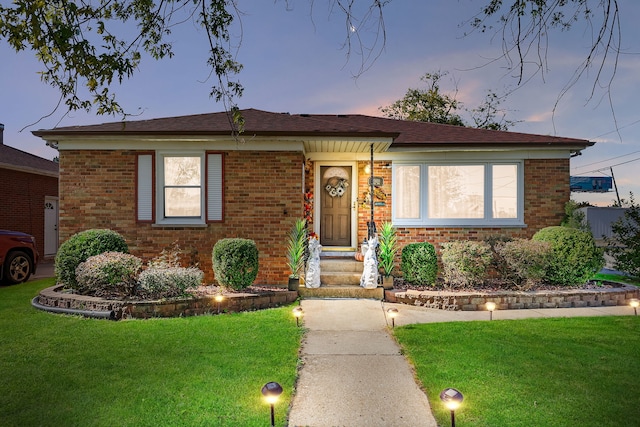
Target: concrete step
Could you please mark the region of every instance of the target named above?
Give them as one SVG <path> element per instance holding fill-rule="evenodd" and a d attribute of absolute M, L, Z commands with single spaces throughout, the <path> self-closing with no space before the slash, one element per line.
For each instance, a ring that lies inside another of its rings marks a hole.
<path fill-rule="evenodd" d="M 318 288 L 306 288 L 302 286 L 299 289 L 299 295 L 303 298 L 357 298 L 383 300 L 384 298 L 384 289 L 380 287 L 373 289 L 366 289 L 359 286 L 322 286 Z"/>
<path fill-rule="evenodd" d="M 363 268 L 363 263 L 359 262 L 352 258 L 326 258 L 320 260 L 320 280 L 322 285 L 346 285 L 359 286 Z"/>
<path fill-rule="evenodd" d="M 334 286 L 359 286 L 362 273 L 360 272 L 348 273 L 350 272 L 327 272 L 321 270 L 320 279 L 321 285 Z"/>

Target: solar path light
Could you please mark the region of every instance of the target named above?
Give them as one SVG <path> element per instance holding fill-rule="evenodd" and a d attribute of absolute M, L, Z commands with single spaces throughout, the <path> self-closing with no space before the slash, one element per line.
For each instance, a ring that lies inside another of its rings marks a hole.
<path fill-rule="evenodd" d="M 630 306 L 633 307 L 634 311 L 634 313 L 637 317 L 637 309 L 640 304 L 640 302 L 638 299 L 634 298 L 630 300 Z"/>
<path fill-rule="evenodd" d="M 459 408 L 463 400 L 463 396 L 461 392 L 453 388 L 447 388 L 440 393 L 440 398 L 446 407 L 450 410 L 451 416 L 451 427 L 455 427 L 455 410 Z"/>
<path fill-rule="evenodd" d="M 266 401 L 270 405 L 271 417 L 271 427 L 275 427 L 274 406 L 283 391 L 281 385 L 276 382 L 269 382 L 262 387 L 261 391 Z"/>
<path fill-rule="evenodd" d="M 293 314 L 296 319 L 296 325 L 299 326 L 299 320 L 303 315 L 304 313 L 302 307 L 298 306 L 293 309 Z"/>
<path fill-rule="evenodd" d="M 487 302 L 486 304 L 486 308 L 490 313 L 490 320 L 492 320 L 492 316 L 493 312 L 496 308 L 496 303 L 494 302 Z"/>
<path fill-rule="evenodd" d="M 392 328 L 396 327 L 395 326 L 395 319 L 398 315 L 398 310 L 395 308 L 389 308 L 387 311 L 388 314 L 391 319 L 392 323 Z"/>
<path fill-rule="evenodd" d="M 217 313 L 220 314 L 220 312 L 221 302 L 222 302 L 224 298 L 222 294 L 221 293 L 217 293 L 215 297 L 215 300 L 217 304 Z"/>

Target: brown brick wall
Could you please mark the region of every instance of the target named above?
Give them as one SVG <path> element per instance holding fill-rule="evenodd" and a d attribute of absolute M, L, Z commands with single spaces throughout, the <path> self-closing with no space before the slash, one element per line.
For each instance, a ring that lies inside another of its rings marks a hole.
<path fill-rule="evenodd" d="M 33 235 L 36 239 L 37 247 L 41 257 L 44 255 L 44 216 L 45 196 L 58 197 L 58 181 L 57 177 L 52 177 L 5 169 L 0 169 L 0 201 L 0 229 L 5 229 L 27 233 Z"/>
<path fill-rule="evenodd" d="M 136 223 L 135 214 L 135 151 L 87 151 L 61 150 L 61 188 L 60 215 L 61 243 L 76 232 L 92 228 L 109 228 L 117 231 L 125 237 L 132 253 L 146 260 L 158 255 L 162 249 L 170 247 L 175 240 L 183 250 L 193 254 L 205 273 L 205 280 L 211 282 L 213 278 L 211 254 L 214 245 L 220 238 L 239 237 L 255 240 L 260 253 L 260 268 L 256 284 L 285 284 L 289 273 L 286 268 L 286 237 L 295 219 L 302 216 L 302 155 L 294 153 L 270 152 L 231 152 L 225 154 L 225 218 L 223 222 L 209 224 L 205 227 L 155 227 L 151 224 Z"/>
<path fill-rule="evenodd" d="M 256 283 L 285 285 L 289 273 L 286 267 L 286 237 L 294 220 L 302 217 L 303 191 L 302 173 L 303 157 L 297 153 L 267 152 L 231 152 L 225 154 L 225 220 L 220 223 L 212 223 L 203 228 L 175 227 L 155 227 L 151 224 L 138 224 L 135 219 L 135 151 L 68 151 L 61 151 L 61 183 L 60 218 L 61 242 L 76 232 L 91 228 L 111 228 L 124 235 L 132 252 L 146 260 L 157 255 L 175 241 L 184 249 L 193 254 L 205 272 L 205 280 L 212 281 L 211 253 L 214 243 L 224 237 L 241 237 L 255 240 L 260 252 L 260 270 Z M 559 224 L 564 214 L 564 205 L 569 199 L 569 159 L 553 160 L 526 160 L 524 164 L 525 182 L 525 222 L 527 226 L 523 228 L 398 228 L 398 240 L 401 247 L 408 243 L 428 241 L 439 247 L 441 243 L 456 239 L 481 240 L 491 236 L 531 237 L 540 228 Z M 374 162 L 374 173 L 385 180 L 381 189 L 387 198 L 375 200 L 386 204 L 374 208 L 376 225 L 391 219 L 391 169 L 382 167 L 388 162 Z M 362 204 L 368 178 L 364 171 L 367 162 L 358 162 L 358 239 L 361 243 L 367 234 L 366 224 L 370 215 L 369 207 Z M 313 167 L 305 176 L 305 190 L 313 189 Z"/>

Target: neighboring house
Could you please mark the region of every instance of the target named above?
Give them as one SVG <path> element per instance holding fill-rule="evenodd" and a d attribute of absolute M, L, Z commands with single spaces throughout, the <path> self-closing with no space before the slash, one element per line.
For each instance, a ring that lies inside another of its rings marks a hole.
<path fill-rule="evenodd" d="M 58 245 L 58 164 L 54 162 L 5 145 L 3 139 L 4 126 L 0 123 L 0 201 L 0 228 L 28 233 L 35 237 L 38 251 L 43 258 L 56 256 Z"/>
<path fill-rule="evenodd" d="M 219 113 L 40 130 L 33 133 L 58 147 L 60 154 L 60 229 L 62 241 L 75 233 L 90 228 L 112 228 L 125 236 L 132 252 L 148 260 L 175 241 L 197 259 L 208 280 L 212 279 L 211 250 L 220 238 L 235 237 L 254 239 L 260 252 L 260 269 L 257 284 L 286 284 L 288 275 L 286 264 L 286 238 L 295 219 L 303 216 L 306 204 L 311 214 L 310 228 L 318 234 L 325 251 L 355 251 L 367 236 L 367 223 L 370 218 L 369 187 L 371 152 L 374 158 L 374 216 L 377 225 L 390 220 L 397 227 L 399 244 L 428 241 L 439 247 L 441 243 L 458 239 L 480 240 L 493 236 L 530 237 L 540 228 L 560 224 L 569 195 L 569 157 L 594 143 L 586 140 L 496 131 L 357 115 L 327 115 L 275 113 L 251 109 L 241 111 L 245 120 L 244 132 L 233 138 L 227 113 Z"/>

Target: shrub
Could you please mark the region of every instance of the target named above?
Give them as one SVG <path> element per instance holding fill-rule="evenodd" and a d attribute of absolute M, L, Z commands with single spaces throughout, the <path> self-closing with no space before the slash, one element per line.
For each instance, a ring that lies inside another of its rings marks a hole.
<path fill-rule="evenodd" d="M 493 235 L 484 240 L 489 246 L 491 250 L 493 258 L 491 264 L 491 265 L 496 271 L 500 277 L 509 277 L 510 273 L 510 267 L 506 263 L 502 256 L 499 254 L 499 250 L 503 247 L 504 244 L 513 240 L 513 237 L 498 235 Z"/>
<path fill-rule="evenodd" d="M 139 296 L 145 299 L 155 299 L 175 297 L 184 295 L 188 289 L 198 287 L 202 282 L 204 274 L 201 270 L 195 267 L 184 267 L 168 266 L 160 267 L 154 266 L 148 268 L 141 273 L 138 279 L 138 285 L 137 292 Z"/>
<path fill-rule="evenodd" d="M 615 257 L 614 265 L 617 269 L 627 273 L 636 278 L 640 278 L 640 205 L 635 204 L 633 194 L 631 194 L 629 205 L 623 217 L 611 225 L 612 231 L 612 238 L 606 239 L 608 253 Z"/>
<path fill-rule="evenodd" d="M 443 275 L 446 283 L 455 286 L 465 286 L 478 284 L 483 282 L 487 276 L 487 270 L 493 259 L 490 246 L 486 242 L 466 241 L 456 241 L 443 244 L 441 250 L 441 259 L 443 266 Z"/>
<path fill-rule="evenodd" d="M 90 229 L 76 234 L 72 236 L 59 247 L 55 260 L 55 273 L 58 281 L 68 287 L 75 288 L 77 284 L 76 277 L 76 269 L 80 263 L 84 262 L 91 256 L 97 255 L 107 252 L 117 252 L 128 253 L 128 247 L 123 237 L 115 231 L 107 229 Z"/>
<path fill-rule="evenodd" d="M 555 284 L 567 286 L 585 283 L 604 266 L 603 251 L 596 247 L 592 234 L 575 228 L 555 226 L 541 229 L 533 236 L 532 240 L 549 242 L 551 246 L 552 256 L 546 272 L 545 279 Z"/>
<path fill-rule="evenodd" d="M 213 267 L 215 276 L 218 282 L 221 286 L 239 290 L 243 289 L 251 285 L 257 276 L 259 264 L 258 257 L 258 250 L 253 240 L 237 238 L 226 238 L 218 241 L 214 246 L 212 255 Z"/>
<path fill-rule="evenodd" d="M 543 241 L 536 241 L 524 239 L 516 239 L 511 241 L 496 245 L 495 249 L 498 256 L 508 268 L 508 272 L 503 277 L 514 281 L 516 285 L 520 287 L 529 288 L 542 282 L 546 274 L 550 260 L 551 254 L 551 243 Z"/>
<path fill-rule="evenodd" d="M 414 243 L 404 246 L 401 253 L 401 269 L 404 279 L 408 282 L 419 286 L 426 285 L 433 285 L 436 281 L 438 265 L 437 264 L 437 258 L 435 248 L 431 243 L 425 242 L 421 243 Z"/>
<path fill-rule="evenodd" d="M 119 252 L 105 252 L 105 253 L 89 257 L 86 261 L 79 264 L 76 270 L 76 291 L 82 294 L 100 296 L 121 297 L 133 295 L 135 290 L 137 277 L 142 267 L 142 261 L 138 258 L 132 255 Z"/>

